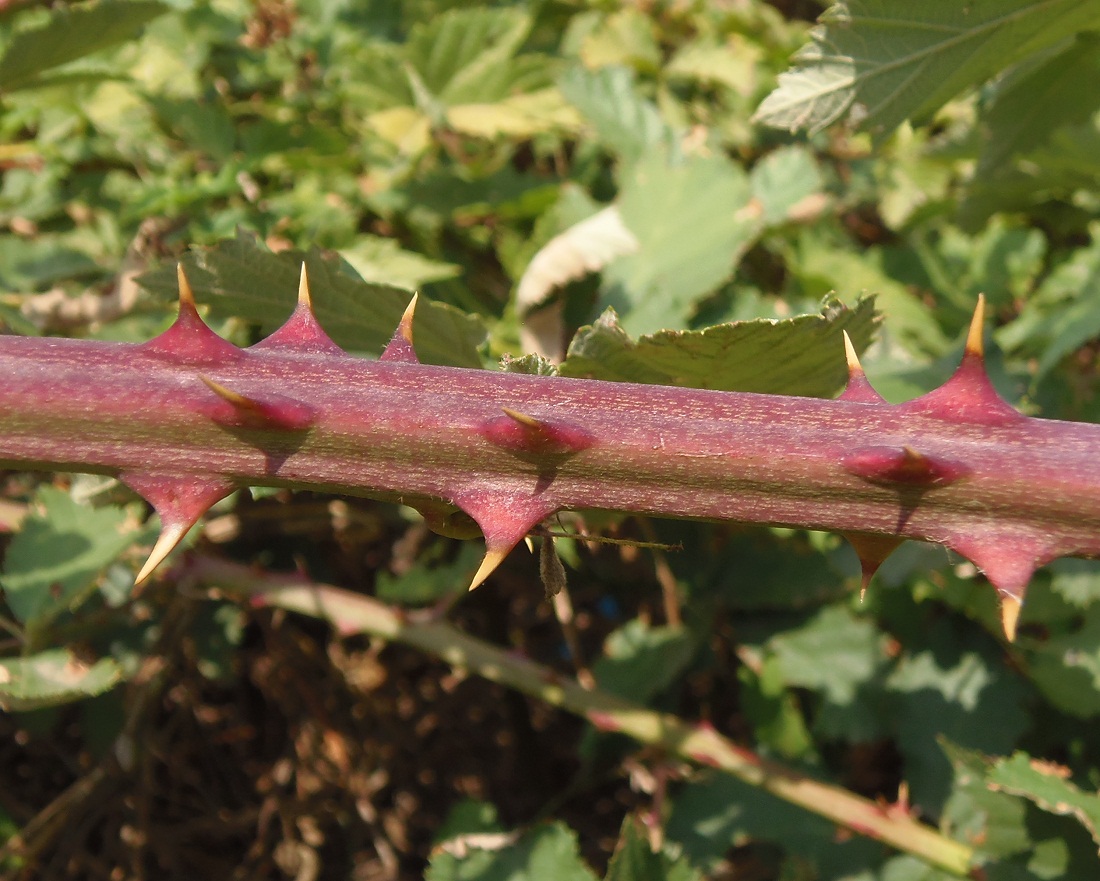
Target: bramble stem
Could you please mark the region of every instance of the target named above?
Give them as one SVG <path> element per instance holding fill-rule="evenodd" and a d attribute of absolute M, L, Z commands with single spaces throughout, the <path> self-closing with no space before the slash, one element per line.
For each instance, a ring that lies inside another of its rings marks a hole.
<path fill-rule="evenodd" d="M 297 576 L 258 574 L 254 569 L 205 557 L 193 557 L 181 567 L 181 580 L 250 596 L 254 605 L 276 607 L 329 621 L 341 635 L 363 633 L 411 646 L 457 667 L 514 689 L 586 719 L 601 730 L 616 731 L 699 764 L 717 768 L 848 829 L 899 849 L 958 877 L 969 877 L 974 863 L 974 850 L 913 819 L 903 810 L 867 800 L 840 787 L 821 782 L 742 748 L 710 727 L 693 724 L 670 714 L 657 712 L 598 689 L 587 689 L 547 667 L 470 636 L 443 620 L 418 621 L 374 599 Z"/>

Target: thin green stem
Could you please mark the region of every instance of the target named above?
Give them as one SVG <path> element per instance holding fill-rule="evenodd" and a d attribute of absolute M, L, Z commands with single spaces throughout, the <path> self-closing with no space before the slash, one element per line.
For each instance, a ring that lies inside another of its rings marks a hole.
<path fill-rule="evenodd" d="M 712 728 L 691 723 L 673 715 L 657 712 L 595 688 L 590 690 L 548 668 L 466 634 L 443 620 L 425 620 L 401 612 L 371 598 L 296 576 L 261 574 L 246 567 L 198 556 L 190 561 L 182 575 L 194 583 L 249 595 L 255 606 L 277 607 L 331 622 L 341 635 L 364 633 L 412 646 L 467 671 L 502 684 L 589 720 L 601 730 L 616 731 L 699 764 L 717 768 L 857 833 L 878 840 L 959 877 L 970 877 L 976 857 L 972 849 L 913 819 L 906 811 L 867 800 L 842 788 L 813 779 L 737 745 Z"/>

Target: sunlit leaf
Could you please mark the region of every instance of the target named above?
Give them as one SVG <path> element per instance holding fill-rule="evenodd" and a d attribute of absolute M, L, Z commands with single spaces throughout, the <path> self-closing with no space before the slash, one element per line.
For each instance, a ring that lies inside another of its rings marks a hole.
<path fill-rule="evenodd" d="M 854 122 L 873 131 L 889 131 L 907 118 L 922 122 L 948 100 L 1025 56 L 1050 46 L 1100 20 L 1100 0 L 980 0 L 963 4 L 950 0 L 931 0 L 917 4 L 902 4 L 888 0 L 849 0 L 831 5 L 811 34 L 813 41 L 796 55 L 797 69 L 780 75 L 778 88 L 763 101 L 754 119 L 778 128 L 816 132 L 849 114 Z"/>
<path fill-rule="evenodd" d="M 860 300 L 851 310 L 832 298 L 824 304 L 821 314 L 800 316 L 784 320 L 761 319 L 714 326 L 701 331 L 661 331 L 634 341 L 619 325 L 613 313 L 605 313 L 595 324 L 579 330 L 560 369 L 562 375 L 724 390 L 825 397 L 841 390 L 848 376 L 841 333 L 846 330 L 859 350 L 867 346 L 872 338 L 876 322 L 873 299 Z"/>
<path fill-rule="evenodd" d="M 79 659 L 71 649 L 54 649 L 24 657 L 0 659 L 0 707 L 7 711 L 22 711 L 58 705 L 103 693 L 120 681 L 123 672 L 117 662 L 110 658 L 102 658 L 92 664 Z"/>

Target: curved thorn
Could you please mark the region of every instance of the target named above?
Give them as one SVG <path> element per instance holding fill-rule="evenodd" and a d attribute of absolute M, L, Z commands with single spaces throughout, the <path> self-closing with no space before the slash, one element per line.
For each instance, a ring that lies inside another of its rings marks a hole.
<path fill-rule="evenodd" d="M 150 554 L 135 579 L 135 587 L 141 585 L 164 559 L 171 553 L 189 531 L 190 526 L 185 524 L 174 524 L 163 528 Z"/>
<path fill-rule="evenodd" d="M 181 313 L 186 308 L 192 311 L 196 310 L 196 305 L 193 290 L 186 275 L 182 261 L 177 263 L 177 274 L 179 305 Z"/>
<path fill-rule="evenodd" d="M 1022 601 L 1016 596 L 1006 592 L 1000 592 L 1001 604 L 1000 608 L 1002 625 L 1007 641 L 1014 642 L 1016 637 L 1019 617 L 1022 609 Z"/>
<path fill-rule="evenodd" d="M 505 407 L 501 407 L 501 410 L 508 416 L 521 425 L 531 428 L 540 428 L 544 425 L 540 420 L 528 414 Z"/>
<path fill-rule="evenodd" d="M 253 399 L 232 390 L 199 373 L 200 380 L 212 391 L 231 404 L 237 407 L 253 410 L 258 408 L 258 402 Z"/>
<path fill-rule="evenodd" d="M 970 323 L 965 348 L 965 354 L 982 358 L 984 354 L 983 332 L 984 326 L 985 300 L 984 294 L 979 294 L 976 306 Z"/>
<path fill-rule="evenodd" d="M 475 589 L 483 583 L 499 566 L 508 555 L 508 551 L 500 549 L 487 548 L 486 553 L 479 568 L 473 577 L 469 589 L 471 591 Z"/>
<path fill-rule="evenodd" d="M 384 361 L 396 361 L 414 363 L 420 363 L 415 352 L 413 337 L 413 322 L 415 310 L 418 299 L 418 294 L 414 293 L 400 320 L 398 325 L 391 339 L 378 359 Z"/>

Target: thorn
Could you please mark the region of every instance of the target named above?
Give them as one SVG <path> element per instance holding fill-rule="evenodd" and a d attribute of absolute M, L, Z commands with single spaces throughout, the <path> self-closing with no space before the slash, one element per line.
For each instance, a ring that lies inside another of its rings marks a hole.
<path fill-rule="evenodd" d="M 472 591 L 481 585 L 499 566 L 507 556 L 511 549 L 491 548 L 487 548 L 486 554 L 479 568 L 473 577 L 468 590 Z"/>
<path fill-rule="evenodd" d="M 153 506 L 161 520 L 161 532 L 147 560 L 139 572 L 134 586 L 142 584 L 159 564 L 166 558 L 211 506 L 229 494 L 234 488 L 232 482 L 219 478 L 205 478 L 193 475 L 172 475 L 123 473 L 119 479 Z"/>
<path fill-rule="evenodd" d="M 1006 638 L 1014 642 L 1017 625 L 1029 582 L 1035 570 L 1059 556 L 1059 551 L 1052 539 L 1031 533 L 1006 532 L 950 538 L 944 543 L 953 550 L 973 562 L 997 591 L 1001 600 L 1001 619 Z"/>
<path fill-rule="evenodd" d="M 520 424 L 527 427 L 535 429 L 540 429 L 544 427 L 544 423 L 532 416 L 506 407 L 501 407 L 502 411 L 508 416 Z"/>
<path fill-rule="evenodd" d="M 396 362 L 419 363 L 413 344 L 413 318 L 419 294 L 414 293 L 400 320 L 392 338 L 380 356 L 379 361 Z"/>
<path fill-rule="evenodd" d="M 299 431 L 309 428 L 315 422 L 316 412 L 314 408 L 295 400 L 281 396 L 270 394 L 263 400 L 241 394 L 201 374 L 198 378 L 230 407 L 207 408 L 207 415 L 220 424 L 238 427 L 270 427 L 288 430 Z"/>
<path fill-rule="evenodd" d="M 887 403 L 872 387 L 859 361 L 858 355 L 846 330 L 842 332 L 849 374 L 848 383 L 844 391 L 837 399 L 864 403 Z"/>
<path fill-rule="evenodd" d="M 965 348 L 965 354 L 973 357 L 984 358 L 984 344 L 983 339 L 985 308 L 985 299 L 984 294 L 979 294 L 968 332 Z"/>
<path fill-rule="evenodd" d="M 491 418 L 482 423 L 481 433 L 492 444 L 520 456 L 565 456 L 577 453 L 591 446 L 594 442 L 593 435 L 576 425 L 562 421 L 548 421 L 508 407 L 501 407 L 504 416 Z"/>
<path fill-rule="evenodd" d="M 307 266 L 304 260 L 301 266 L 297 304 L 301 307 L 312 312 L 313 308 L 308 278 Z"/>
<path fill-rule="evenodd" d="M 997 425 L 1009 424 L 1026 418 L 998 394 L 991 382 L 985 368 L 983 334 L 985 307 L 985 296 L 980 294 L 969 328 L 962 360 L 955 372 L 942 386 L 914 400 L 900 406 L 903 411 L 915 412 L 952 422 Z"/>
<path fill-rule="evenodd" d="M 177 264 L 177 273 L 179 302 L 177 318 L 169 328 L 153 339 L 141 345 L 140 348 L 185 364 L 222 364 L 235 362 L 242 357 L 242 351 L 219 336 L 205 324 L 197 309 L 193 291 L 181 262 Z"/>
<path fill-rule="evenodd" d="M 194 312 L 197 316 L 197 309 L 193 291 L 185 272 L 184 267 L 182 262 L 177 262 L 177 269 L 178 296 L 179 304 L 179 311 L 181 314 L 185 311 Z"/>
<path fill-rule="evenodd" d="M 968 466 L 939 455 L 924 455 L 906 444 L 899 448 L 884 446 L 863 447 L 847 454 L 840 461 L 847 471 L 869 482 L 879 484 L 923 487 L 946 486 L 966 476 L 970 471 Z"/>
<path fill-rule="evenodd" d="M 558 505 L 552 500 L 541 496 L 525 498 L 514 491 L 473 489 L 455 496 L 454 502 L 479 524 L 486 541 L 486 555 L 471 583 L 470 590 L 480 585 L 500 564 L 514 547 L 535 527 L 558 509 Z"/>
<path fill-rule="evenodd" d="M 861 567 L 861 578 L 860 601 L 863 602 L 868 588 L 873 577 L 884 561 L 904 542 L 903 537 L 868 533 L 841 533 L 854 549 L 859 559 Z"/>
<path fill-rule="evenodd" d="M 1015 642 L 1019 617 L 1022 610 L 1022 603 L 1021 599 L 1007 592 L 1000 592 L 1000 608 L 1002 626 L 1007 642 Z"/>
<path fill-rule="evenodd" d="M 135 578 L 135 587 L 141 585 L 179 543 L 189 530 L 190 526 L 178 524 L 163 528 L 149 556 Z"/>
<path fill-rule="evenodd" d="M 306 265 L 303 260 L 300 273 L 297 305 L 285 323 L 271 335 L 250 347 L 251 349 L 268 350 L 273 349 L 291 351 L 304 354 L 323 354 L 343 357 L 346 353 L 324 332 L 314 313 Z"/>
<path fill-rule="evenodd" d="M 199 377 L 204 384 L 222 398 L 235 406 L 244 409 L 257 410 L 259 406 L 258 402 L 234 391 L 216 382 L 205 376 L 200 374 Z"/>
<path fill-rule="evenodd" d="M 842 330 L 842 334 L 845 351 L 846 359 L 850 374 L 855 373 L 864 373 L 856 351 L 847 330 Z"/>

